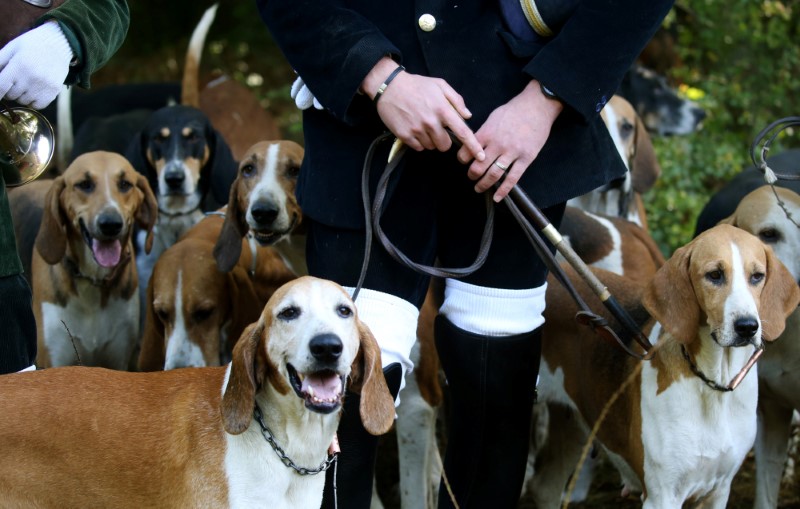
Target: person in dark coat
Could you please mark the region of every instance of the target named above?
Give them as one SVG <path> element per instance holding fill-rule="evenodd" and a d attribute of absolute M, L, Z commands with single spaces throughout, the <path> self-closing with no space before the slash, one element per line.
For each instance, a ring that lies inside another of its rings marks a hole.
<path fill-rule="evenodd" d="M 51 10 L 44 9 L 27 0 L 7 0 L 0 8 L 0 12 L 4 25 L 0 33 L 0 99 L 39 109 L 43 108 L 52 102 L 65 84 L 89 87 L 91 74 L 105 64 L 125 40 L 130 20 L 129 8 L 125 0 L 53 0 Z M 36 328 L 33 313 L 30 287 L 22 274 L 22 264 L 18 255 L 4 177 L 0 172 L 0 325 L 0 375 L 33 368 L 37 353 Z"/>
<path fill-rule="evenodd" d="M 360 178 L 369 148 L 375 148 L 370 181 L 372 197 L 393 138 L 379 138 L 388 131 L 409 147 L 387 189 L 387 202 L 381 214 L 380 226 L 397 248 L 415 262 L 451 268 L 468 266 L 476 256 L 485 222 L 487 193 L 497 204 L 493 239 L 487 258 L 479 269 L 461 279 L 447 278 L 444 300 L 435 323 L 436 344 L 452 400 L 444 469 L 458 507 L 516 507 L 526 467 L 530 420 L 538 371 L 547 269 L 502 201 L 513 185 L 520 185 L 557 228 L 567 201 L 621 176 L 625 170 L 599 114 L 621 82 L 623 76 L 671 8 L 672 0 L 573 0 L 568 10 L 545 16 L 565 3 L 548 0 L 489 0 L 376 2 L 371 0 L 256 0 L 261 16 L 284 55 L 299 75 L 295 97 L 307 107 L 303 114 L 305 155 L 296 192 L 308 223 L 307 257 L 310 274 L 336 281 L 353 291 L 358 283 L 365 251 L 365 217 Z M 397 391 L 412 367 L 409 353 L 415 341 L 418 311 L 425 297 L 429 277 L 405 266 L 377 245 L 372 249 L 363 285 L 356 301 L 360 318 L 369 325 L 382 348 L 384 371 L 390 389 Z M 339 435 L 342 450 L 337 476 L 338 507 L 369 508 L 376 444 L 360 427 L 359 413 L 349 409 L 358 396 L 347 394 Z M 331 473 L 322 507 L 335 507 Z M 447 488 L 440 488 L 439 507 L 454 506 Z M 455 147 L 447 131 L 460 141 Z"/>

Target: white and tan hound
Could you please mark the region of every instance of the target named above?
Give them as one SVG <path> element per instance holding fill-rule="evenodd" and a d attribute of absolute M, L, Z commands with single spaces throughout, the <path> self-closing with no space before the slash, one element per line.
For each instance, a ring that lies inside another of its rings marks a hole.
<path fill-rule="evenodd" d="M 302 212 L 296 200 L 295 193 L 297 178 L 304 155 L 304 149 L 293 141 L 282 140 L 278 141 L 262 141 L 250 147 L 239 165 L 238 175 L 231 186 L 224 222 L 214 254 L 222 271 L 230 270 L 238 261 L 241 253 L 241 239 L 249 235 L 262 246 L 273 246 L 282 254 L 286 262 L 297 275 L 308 274 L 305 259 L 305 238 L 302 232 Z"/>
<path fill-rule="evenodd" d="M 212 368 L 191 368 L 154 373 L 133 373 L 83 367 L 56 368 L 0 377 L 0 436 L 5 460 L 0 465 L 0 486 L 4 504 L 13 507 L 96 507 L 139 508 L 238 507 L 320 508 L 325 474 L 302 475 L 282 462 L 278 447 L 297 468 L 318 469 L 326 459 L 337 429 L 346 378 L 351 377 L 351 388 L 361 393 L 360 412 L 367 431 L 376 434 L 387 432 L 394 419 L 394 404 L 382 374 L 379 349 L 371 332 L 359 319 L 353 302 L 341 287 L 325 280 L 303 277 L 286 285 L 274 294 L 258 320 L 242 334 L 230 365 Z M 270 435 L 276 446 L 267 442 Z"/>
<path fill-rule="evenodd" d="M 149 240 L 157 218 L 157 202 L 145 177 L 135 171 L 124 157 L 114 153 L 98 151 L 81 155 L 51 185 L 45 197 L 42 221 L 36 239 L 32 258 L 33 304 L 37 325 L 38 349 L 37 366 L 44 367 L 80 364 L 127 370 L 140 331 L 137 277 L 132 240 L 134 226 L 141 227 Z"/>
<path fill-rule="evenodd" d="M 781 335 L 786 318 L 800 303 L 800 287 L 775 254 L 752 234 L 728 225 L 718 225 L 676 251 L 647 286 L 605 271 L 599 276 L 613 294 L 642 324 L 642 329 L 656 347 L 652 361 L 640 361 L 598 339 L 590 329 L 575 323 L 576 306 L 568 294 L 555 282 L 548 286 L 548 307 L 545 313 L 540 399 L 565 405 L 580 415 L 586 428 L 595 424 L 616 390 L 629 378 L 633 381 L 621 393 L 600 426 L 597 437 L 629 489 L 641 492 L 645 508 L 675 508 L 687 503 L 717 509 L 726 507 L 732 480 L 756 438 L 757 374 L 749 372 L 733 391 L 725 391 L 726 384 L 741 374 L 756 349 Z M 568 478 L 578 462 L 585 436 L 569 436 L 549 435 L 551 449 L 561 451 L 557 457 L 543 455 L 533 480 L 537 508 L 559 507 Z M 596 311 L 603 307 L 585 285 L 578 286 Z"/>
<path fill-rule="evenodd" d="M 624 98 L 614 95 L 600 113 L 617 150 L 628 171 L 623 178 L 608 184 L 584 195 L 569 200 L 569 205 L 594 213 L 603 214 L 608 216 L 625 218 L 647 229 L 646 215 L 641 195 L 651 189 L 662 172 L 651 140 L 643 123 L 631 104 Z"/>

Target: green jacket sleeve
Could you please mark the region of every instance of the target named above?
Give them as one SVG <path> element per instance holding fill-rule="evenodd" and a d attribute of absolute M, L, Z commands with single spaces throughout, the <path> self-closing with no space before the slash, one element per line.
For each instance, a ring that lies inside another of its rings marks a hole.
<path fill-rule="evenodd" d="M 76 62 L 71 66 L 65 84 L 70 85 L 76 84 L 84 88 L 89 88 L 91 75 L 108 61 L 124 42 L 130 23 L 130 12 L 126 0 L 69 0 L 57 8 L 51 10 L 37 20 L 36 25 L 40 25 L 50 20 L 54 20 L 58 22 L 70 44 L 76 57 Z"/>

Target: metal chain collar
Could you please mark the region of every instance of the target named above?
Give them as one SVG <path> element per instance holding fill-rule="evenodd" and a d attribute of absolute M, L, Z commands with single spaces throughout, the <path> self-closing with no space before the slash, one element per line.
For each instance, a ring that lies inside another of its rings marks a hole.
<path fill-rule="evenodd" d="M 265 424 L 263 418 L 263 414 L 257 403 L 254 408 L 254 416 L 261 428 L 261 432 L 265 439 L 270 445 L 276 453 L 284 465 L 291 468 L 301 475 L 314 475 L 329 469 L 336 461 L 338 454 L 329 454 L 327 458 L 316 468 L 307 468 L 299 466 L 295 463 L 277 443 L 272 432 Z"/>
<path fill-rule="evenodd" d="M 763 346 L 757 347 L 750 359 L 735 378 L 726 386 L 721 385 L 717 382 L 709 379 L 698 367 L 691 358 L 685 347 L 685 345 L 681 344 L 681 351 L 684 358 L 687 361 L 692 372 L 709 387 L 715 390 L 723 392 L 729 392 L 734 390 L 758 359 L 764 350 Z"/>

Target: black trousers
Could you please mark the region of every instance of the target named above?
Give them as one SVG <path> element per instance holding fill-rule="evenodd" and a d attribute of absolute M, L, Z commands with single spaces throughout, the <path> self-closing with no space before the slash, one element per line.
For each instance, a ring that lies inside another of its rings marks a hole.
<path fill-rule="evenodd" d="M 419 153 L 408 150 L 388 189 L 385 209 L 381 216 L 381 227 L 395 246 L 415 262 L 431 266 L 436 261 L 441 267 L 456 268 L 469 266 L 477 256 L 486 216 L 485 196 L 474 191 L 475 183 L 466 177 L 467 167 L 458 162 L 454 152 L 443 153 L 428 151 Z M 507 207 L 502 202 L 495 205 L 494 235 L 486 262 L 479 270 L 460 280 L 473 285 L 506 289 L 528 289 L 543 285 L 548 271 Z M 310 275 L 334 280 L 345 286 L 356 286 L 364 258 L 365 230 L 342 228 L 325 224 L 324 218 L 310 218 L 307 240 L 307 256 Z M 401 297 L 420 308 L 424 299 L 429 280 L 428 276 L 418 273 L 394 260 L 374 237 L 364 287 Z M 542 211 L 556 228 L 560 226 L 565 204 L 559 204 Z M 378 176 L 372 176 L 373 186 Z"/>

